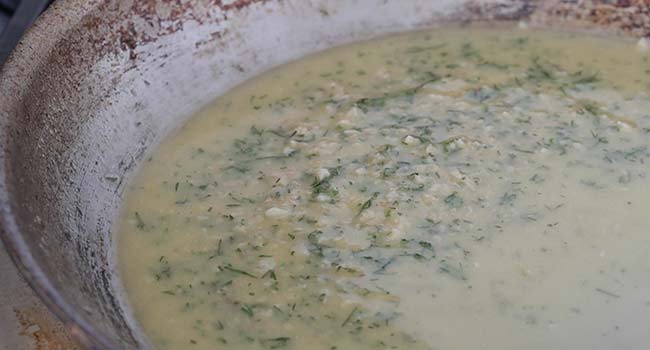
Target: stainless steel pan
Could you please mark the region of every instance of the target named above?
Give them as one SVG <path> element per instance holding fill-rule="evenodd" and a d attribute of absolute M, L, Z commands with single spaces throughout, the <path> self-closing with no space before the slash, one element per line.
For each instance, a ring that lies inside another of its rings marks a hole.
<path fill-rule="evenodd" d="M 561 28 L 599 28 L 637 38 L 650 35 L 650 6 L 647 0 L 583 1 L 484 0 L 480 1 L 439 0 L 159 0 L 59 0 L 52 5 L 24 38 L 0 73 L 0 217 L 3 239 L 15 261 L 38 294 L 63 321 L 84 347 L 103 349 L 141 348 L 147 344 L 129 313 L 115 267 L 112 229 L 129 179 L 152 146 L 204 104 L 239 83 L 274 66 L 318 50 L 389 33 L 471 21 L 525 21 L 531 25 Z"/>

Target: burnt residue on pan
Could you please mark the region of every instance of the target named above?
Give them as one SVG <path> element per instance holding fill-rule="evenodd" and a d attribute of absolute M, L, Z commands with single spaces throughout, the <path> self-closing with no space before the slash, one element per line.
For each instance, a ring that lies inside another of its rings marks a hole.
<path fill-rule="evenodd" d="M 146 0 L 127 3 L 123 2 L 107 2 L 101 5 L 97 15 L 88 17 L 83 25 L 92 30 L 117 26 L 117 31 L 107 31 L 103 37 L 95 37 L 93 44 L 98 50 L 110 50 L 116 47 L 111 42 L 115 40 L 120 43 L 119 47 L 123 50 L 128 50 L 131 59 L 137 58 L 136 48 L 140 44 L 144 44 L 156 41 L 159 37 L 171 34 L 183 29 L 185 21 L 193 21 L 201 25 L 208 21 L 221 21 L 228 20 L 230 12 L 241 10 L 252 5 L 265 3 L 271 0 L 241 0 L 231 1 L 213 0 L 208 2 L 202 1 L 193 2 L 189 1 L 166 1 Z M 108 13 L 127 14 L 134 17 L 124 22 L 121 17 L 103 16 L 102 13 Z"/>
<path fill-rule="evenodd" d="M 637 37 L 650 37 L 650 1 L 646 0 L 516 0 L 490 1 L 474 0 L 468 2 L 456 12 L 456 17 L 466 21 L 476 20 L 481 21 L 506 20 L 529 20 L 534 23 L 542 25 L 552 23 L 564 24 L 570 27 L 594 27 L 611 31 L 619 31 Z"/>
<path fill-rule="evenodd" d="M 593 0 L 589 1 L 581 0 L 552 0 L 550 1 L 540 1 L 540 16 L 545 16 L 567 22 L 572 21 L 581 21 L 595 26 L 617 30 L 638 37 L 646 37 L 650 36 L 650 1 L 646 0 Z"/>
<path fill-rule="evenodd" d="M 239 11 L 248 7 L 269 2 L 283 2 L 279 0 L 245 0 L 225 1 L 221 0 L 199 1 L 165 1 L 147 0 L 128 2 L 103 2 L 98 8 L 97 14 L 84 19 L 84 25 L 87 29 L 95 31 L 109 29 L 101 35 L 93 37 L 92 43 L 95 50 L 104 53 L 118 48 L 129 52 L 129 56 L 133 61 L 138 57 L 137 46 L 153 42 L 163 36 L 172 34 L 184 28 L 185 23 L 192 21 L 199 23 L 227 21 L 234 11 Z M 471 0 L 463 3 L 452 14 L 432 14 L 432 21 L 437 21 L 444 16 L 448 16 L 451 20 L 464 22 L 479 21 L 506 21 L 529 20 L 542 24 L 550 22 L 564 21 L 573 26 L 578 22 L 606 29 L 619 30 L 638 37 L 650 36 L 650 3 L 646 0 L 509 0 L 497 1 Z M 221 40 L 227 31 L 213 33 L 214 40 Z"/>

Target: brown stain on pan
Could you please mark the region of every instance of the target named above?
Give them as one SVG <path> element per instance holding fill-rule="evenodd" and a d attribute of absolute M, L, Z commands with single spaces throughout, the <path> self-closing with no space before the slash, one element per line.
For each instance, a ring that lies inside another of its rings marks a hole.
<path fill-rule="evenodd" d="M 479 0 L 468 1 L 455 15 L 456 18 L 467 21 L 496 21 L 530 20 L 537 23 L 545 24 L 559 22 L 570 27 L 578 26 L 599 28 L 606 30 L 618 31 L 636 37 L 650 37 L 650 0 L 508 0 L 487 2 Z"/>
<path fill-rule="evenodd" d="M 217 22 L 228 19 L 229 13 L 241 10 L 253 5 L 269 2 L 271 0 L 241 0 L 226 2 L 222 0 L 200 1 L 158 0 L 137 0 L 126 6 L 119 2 L 106 2 L 98 7 L 98 13 L 108 13 L 112 15 L 105 17 L 100 15 L 90 16 L 84 20 L 83 26 L 90 30 L 96 30 L 102 28 L 117 28 L 93 39 L 93 47 L 101 52 L 108 52 L 116 47 L 113 43 L 117 41 L 122 51 L 129 51 L 129 56 L 132 60 L 137 58 L 137 45 L 154 42 L 159 38 L 182 30 L 185 22 L 193 21 L 199 24 L 209 21 Z M 133 18 L 133 14 L 138 16 Z"/>
<path fill-rule="evenodd" d="M 138 59 L 138 45 L 155 42 L 160 38 L 182 30 L 187 22 L 191 21 L 200 24 L 208 22 L 216 23 L 228 20 L 233 13 L 254 5 L 272 2 L 272 0 L 237 0 L 233 1 L 217 0 L 190 1 L 178 0 L 138 0 L 132 2 L 108 1 L 101 3 L 94 14 L 84 19 L 83 26 L 95 34 L 90 38 L 93 50 L 100 56 L 110 53 L 128 52 L 130 60 Z M 650 0 L 509 0 L 495 1 L 471 0 L 466 2 L 447 19 L 466 22 L 477 21 L 506 21 L 529 20 L 539 23 L 563 22 L 569 27 L 573 27 L 577 24 L 622 32 L 637 37 L 650 36 Z M 227 33 L 216 32 L 212 37 L 219 39 Z"/>
<path fill-rule="evenodd" d="M 34 345 L 33 350 L 79 350 L 81 349 L 72 339 L 63 326 L 52 317 L 50 313 L 41 306 L 36 306 L 22 310 L 14 309 L 15 316 L 20 325 L 20 329 L 19 334 L 32 339 Z"/>
<path fill-rule="evenodd" d="M 598 27 L 607 28 L 621 31 L 627 34 L 639 37 L 650 37 L 650 0 L 563 0 L 552 0 L 550 1 L 540 1 L 540 15 L 567 21 L 582 21 Z"/>

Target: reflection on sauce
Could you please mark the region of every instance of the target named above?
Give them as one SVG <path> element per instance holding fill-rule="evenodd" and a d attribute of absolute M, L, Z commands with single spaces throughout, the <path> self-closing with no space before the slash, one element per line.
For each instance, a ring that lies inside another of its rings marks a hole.
<path fill-rule="evenodd" d="M 648 236 L 650 129 L 650 60 L 629 42 L 568 34 L 480 28 L 411 33 L 331 50 L 273 70 L 218 99 L 160 147 L 134 182 L 124 209 L 120 240 L 121 272 L 137 317 L 157 349 L 643 349 L 650 340 L 650 240 Z"/>

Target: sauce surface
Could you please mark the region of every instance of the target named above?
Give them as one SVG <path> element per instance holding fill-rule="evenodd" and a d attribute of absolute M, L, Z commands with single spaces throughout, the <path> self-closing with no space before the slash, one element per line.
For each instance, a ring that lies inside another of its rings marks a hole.
<path fill-rule="evenodd" d="M 451 349 L 645 349 L 650 341 L 650 180 L 647 161 L 650 155 L 650 58 L 629 42 L 584 35 L 479 28 L 410 33 L 330 50 L 275 69 L 222 96 L 158 148 L 134 182 L 125 202 L 119 237 L 120 268 L 134 312 L 156 349 Z"/>

